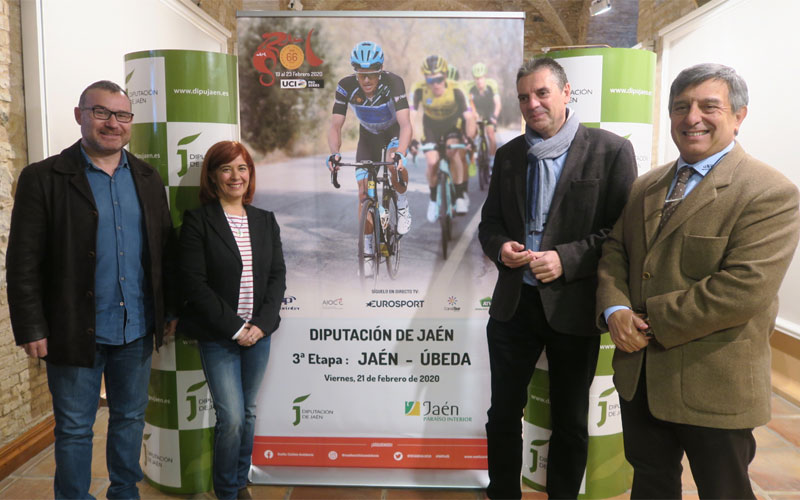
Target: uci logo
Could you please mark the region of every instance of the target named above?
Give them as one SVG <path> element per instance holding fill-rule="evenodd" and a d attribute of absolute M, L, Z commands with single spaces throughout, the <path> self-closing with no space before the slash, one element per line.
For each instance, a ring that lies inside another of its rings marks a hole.
<path fill-rule="evenodd" d="M 282 79 L 280 82 L 280 88 L 285 89 L 283 88 L 292 89 L 299 89 L 306 88 L 307 84 L 306 80 L 300 79 Z"/>

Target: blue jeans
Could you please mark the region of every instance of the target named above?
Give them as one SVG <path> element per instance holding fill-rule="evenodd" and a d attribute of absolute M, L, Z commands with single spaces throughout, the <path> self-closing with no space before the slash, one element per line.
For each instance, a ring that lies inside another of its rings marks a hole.
<path fill-rule="evenodd" d="M 256 415 L 256 399 L 266 368 L 270 350 L 270 340 L 269 336 L 248 347 L 243 347 L 231 340 L 215 341 L 199 341 L 198 344 L 203 368 L 214 403 L 216 416 L 213 464 L 213 483 L 216 496 L 221 500 L 236 498 L 239 489 L 246 487 L 251 461 Z"/>
<path fill-rule="evenodd" d="M 90 493 L 93 427 L 98 406 L 102 378 L 104 375 L 109 411 L 106 451 L 107 466 L 110 482 L 106 498 L 139 498 L 137 483 L 144 478 L 139 462 L 147 401 L 153 343 L 151 335 L 122 346 L 97 345 L 94 366 L 90 368 L 47 363 L 48 384 L 51 393 L 55 422 L 55 461 L 54 498 L 82 499 L 95 498 Z"/>

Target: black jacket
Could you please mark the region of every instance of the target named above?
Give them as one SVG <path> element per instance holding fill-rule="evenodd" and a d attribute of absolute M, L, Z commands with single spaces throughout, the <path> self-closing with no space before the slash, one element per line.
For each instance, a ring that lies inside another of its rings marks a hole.
<path fill-rule="evenodd" d="M 95 259 L 98 213 L 85 171 L 87 165 L 80 151 L 79 141 L 58 154 L 24 168 L 19 176 L 12 215 L 6 263 L 9 307 L 13 331 L 17 345 L 48 338 L 48 361 L 57 364 L 91 367 L 94 363 L 95 347 Z M 144 241 L 147 247 L 147 269 L 154 307 L 154 331 L 157 347 L 161 345 L 165 313 L 176 309 L 164 301 L 175 297 L 174 238 L 164 185 L 158 173 L 146 163 L 127 152 L 130 167 L 142 210 L 145 226 Z"/>
<path fill-rule="evenodd" d="M 620 214 L 637 173 L 634 151 L 630 142 L 610 132 L 580 125 L 572 142 L 552 200 L 540 250 L 557 250 L 564 274 L 552 283 L 539 283 L 540 295 L 549 324 L 560 333 L 579 335 L 599 334 L 594 317 L 597 266 L 601 253 L 601 246 Z M 503 243 L 512 240 L 525 244 L 525 222 L 527 174 L 527 146 L 524 136 L 519 136 L 497 150 L 492 177 L 479 228 L 479 239 L 485 254 L 496 264 L 499 273 L 490 310 L 491 318 L 507 322 L 518 308 L 524 267 L 511 269 L 497 260 Z"/>
<path fill-rule="evenodd" d="M 219 201 L 185 212 L 180 233 L 180 273 L 181 289 L 184 303 L 178 325 L 178 331 L 189 337 L 201 340 L 230 340 L 245 322 L 237 314 L 242 262 L 237 245 Z M 249 205 L 245 207 L 247 214 L 252 251 L 254 299 L 252 324 L 257 326 L 268 336 L 278 328 L 280 321 L 279 314 L 284 292 L 286 288 L 285 279 L 286 270 L 283 257 L 279 228 L 273 213 Z"/>

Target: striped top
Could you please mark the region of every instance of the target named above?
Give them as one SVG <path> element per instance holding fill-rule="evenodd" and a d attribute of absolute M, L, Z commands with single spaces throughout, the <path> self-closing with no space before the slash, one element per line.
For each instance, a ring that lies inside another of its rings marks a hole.
<path fill-rule="evenodd" d="M 242 270 L 238 302 L 237 315 L 248 322 L 252 319 L 254 298 L 252 258 L 252 251 L 250 239 L 248 221 L 246 216 L 236 216 L 225 213 L 226 218 L 231 229 L 239 250 L 242 262 Z"/>

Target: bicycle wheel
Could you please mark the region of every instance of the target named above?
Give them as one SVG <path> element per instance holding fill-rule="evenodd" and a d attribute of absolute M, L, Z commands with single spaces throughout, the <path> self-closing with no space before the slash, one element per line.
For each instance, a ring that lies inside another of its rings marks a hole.
<path fill-rule="evenodd" d="M 485 190 L 488 186 L 490 178 L 489 169 L 489 163 L 488 146 L 485 137 L 482 137 L 479 148 L 478 157 L 478 173 L 480 190 Z"/>
<path fill-rule="evenodd" d="M 393 192 L 388 197 L 386 210 L 388 214 L 388 222 L 386 228 L 381 231 L 383 241 L 385 245 L 385 251 L 384 255 L 389 276 L 393 279 L 396 277 L 399 266 L 399 244 L 400 236 L 397 231 L 398 216 L 397 209 L 397 194 Z"/>
<path fill-rule="evenodd" d="M 437 190 L 437 197 L 439 208 L 439 218 L 441 230 L 441 242 L 443 259 L 447 259 L 448 253 L 448 246 L 451 235 L 451 213 L 450 208 L 452 201 L 450 179 L 448 175 L 440 171 L 439 176 Z"/>
<path fill-rule="evenodd" d="M 379 265 L 380 247 L 379 229 L 380 225 L 375 202 L 372 198 L 368 198 L 362 202 L 359 225 L 358 248 L 358 254 L 359 276 L 363 282 L 371 279 L 375 284 L 377 281 L 378 269 Z M 368 252 L 365 248 L 365 231 L 368 226 L 368 222 L 372 223 L 372 231 L 373 239 L 372 250 Z"/>

